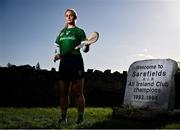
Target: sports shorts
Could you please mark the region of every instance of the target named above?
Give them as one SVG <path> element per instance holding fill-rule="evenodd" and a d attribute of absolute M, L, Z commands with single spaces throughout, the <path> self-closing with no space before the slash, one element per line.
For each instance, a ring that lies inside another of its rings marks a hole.
<path fill-rule="evenodd" d="M 59 75 L 58 79 L 61 80 L 67 80 L 69 81 L 76 80 L 84 78 L 84 66 L 83 59 L 81 54 L 77 55 L 68 54 L 68 55 L 61 56 L 63 57 L 60 59 L 59 70 Z"/>

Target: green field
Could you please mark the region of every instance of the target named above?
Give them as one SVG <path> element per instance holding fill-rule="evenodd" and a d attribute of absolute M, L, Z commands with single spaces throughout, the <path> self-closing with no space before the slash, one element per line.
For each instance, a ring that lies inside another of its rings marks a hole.
<path fill-rule="evenodd" d="M 180 111 L 176 109 L 173 119 L 152 120 L 152 121 L 148 120 L 146 121 L 142 120 L 128 119 L 112 119 L 112 108 L 99 108 L 87 107 L 85 111 L 85 121 L 81 124 L 77 125 L 75 122 L 77 118 L 77 112 L 75 108 L 70 108 L 68 111 L 68 123 L 66 124 L 59 124 L 57 123 L 60 113 L 60 109 L 59 107 L 56 107 L 52 108 L 0 108 L 0 128 L 14 128 L 12 129 L 21 128 L 61 128 L 65 129 L 78 128 L 97 128 L 95 129 L 102 128 L 110 128 L 108 129 L 117 128 L 148 128 L 165 128 L 163 129 L 170 128 L 180 128 Z"/>

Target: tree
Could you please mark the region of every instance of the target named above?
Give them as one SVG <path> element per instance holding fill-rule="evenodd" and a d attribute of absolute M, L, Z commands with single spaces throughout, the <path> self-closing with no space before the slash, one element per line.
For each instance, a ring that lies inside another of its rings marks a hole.
<path fill-rule="evenodd" d="M 37 69 L 35 70 L 40 70 L 40 63 L 39 62 L 37 63 L 35 68 Z"/>
<path fill-rule="evenodd" d="M 9 69 L 12 65 L 12 64 L 8 62 L 7 66 Z"/>

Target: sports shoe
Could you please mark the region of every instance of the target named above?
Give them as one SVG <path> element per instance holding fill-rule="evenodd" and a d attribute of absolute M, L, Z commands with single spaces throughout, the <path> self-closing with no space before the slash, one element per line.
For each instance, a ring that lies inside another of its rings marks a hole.
<path fill-rule="evenodd" d="M 67 122 L 67 118 L 60 118 L 58 121 L 58 123 L 62 123 L 66 124 Z"/>
<path fill-rule="evenodd" d="M 79 124 L 83 122 L 84 121 L 83 117 L 79 116 L 77 122 L 76 120 L 76 124 Z"/>

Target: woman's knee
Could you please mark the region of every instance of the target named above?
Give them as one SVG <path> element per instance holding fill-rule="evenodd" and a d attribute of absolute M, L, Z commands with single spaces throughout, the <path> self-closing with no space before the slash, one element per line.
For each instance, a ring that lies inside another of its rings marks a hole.
<path fill-rule="evenodd" d="M 60 94 L 61 98 L 68 98 L 69 94 L 70 83 L 68 82 L 60 81 Z"/>

